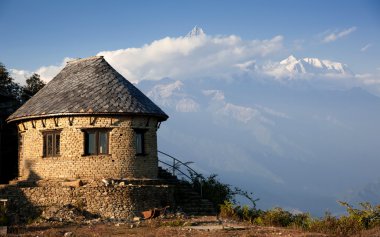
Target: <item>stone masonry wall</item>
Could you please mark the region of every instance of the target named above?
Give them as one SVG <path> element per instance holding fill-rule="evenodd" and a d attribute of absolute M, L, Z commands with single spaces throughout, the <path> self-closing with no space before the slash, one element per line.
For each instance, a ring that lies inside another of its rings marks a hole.
<path fill-rule="evenodd" d="M 100 218 L 131 219 L 135 216 L 141 215 L 141 212 L 155 208 L 159 208 L 173 205 L 173 190 L 172 186 L 162 185 L 116 186 L 118 187 L 101 185 L 97 186 L 84 186 L 75 188 L 49 184 L 49 185 L 33 187 L 20 187 L 9 185 L 0 188 L 0 197 L 9 199 L 8 208 L 8 212 L 12 223 L 23 223 L 40 216 L 45 211 L 54 208 L 58 209 L 67 205 L 71 205 Z"/>
<path fill-rule="evenodd" d="M 157 143 L 156 129 L 157 123 L 157 119 L 153 117 L 134 116 L 114 117 L 101 116 L 92 117 L 81 116 L 83 117 L 65 117 L 41 119 L 30 120 L 19 123 L 18 126 L 23 145 L 19 157 L 19 175 L 21 180 L 29 180 L 63 178 L 73 179 L 76 178 L 113 178 L 117 179 L 126 178 L 143 179 L 141 178 L 156 179 L 158 170 Z M 109 136 L 109 155 L 98 155 L 84 156 L 84 132 L 81 130 L 90 128 L 106 128 L 110 129 Z M 60 155 L 56 157 L 43 157 L 43 132 L 61 129 L 60 138 Z M 136 155 L 135 148 L 135 135 L 134 128 L 146 129 L 145 138 L 145 149 L 146 155 Z"/>

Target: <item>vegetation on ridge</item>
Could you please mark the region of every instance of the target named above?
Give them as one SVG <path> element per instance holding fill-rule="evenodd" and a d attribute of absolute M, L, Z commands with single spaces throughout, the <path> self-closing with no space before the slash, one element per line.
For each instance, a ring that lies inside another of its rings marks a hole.
<path fill-rule="evenodd" d="M 339 204 L 345 207 L 347 214 L 339 217 L 335 216 L 328 212 L 321 218 L 312 217 L 309 213 L 292 213 L 279 207 L 275 207 L 266 211 L 256 208 L 256 202 L 260 199 L 253 199 L 252 194 L 227 184 L 223 183 L 217 179 L 217 175 L 213 174 L 206 178 L 201 175 L 197 175 L 189 171 L 191 175 L 191 184 L 196 190 L 200 190 L 200 185 L 202 185 L 202 191 L 203 197 L 213 202 L 218 211 L 220 218 L 233 219 L 233 220 L 242 221 L 261 226 L 286 227 L 300 229 L 305 231 L 325 233 L 330 235 L 347 236 L 357 234 L 362 231 L 374 228 L 380 228 L 380 205 L 374 206 L 367 202 L 359 204 L 361 208 L 355 208 L 348 203 L 339 201 Z M 241 195 L 251 200 L 252 206 L 247 205 L 241 206 L 236 203 L 235 195 Z"/>

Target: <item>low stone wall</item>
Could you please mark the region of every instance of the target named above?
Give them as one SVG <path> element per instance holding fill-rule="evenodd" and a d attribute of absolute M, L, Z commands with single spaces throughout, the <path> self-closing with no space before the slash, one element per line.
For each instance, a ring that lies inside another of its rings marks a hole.
<path fill-rule="evenodd" d="M 27 222 L 39 216 L 45 211 L 52 207 L 57 208 L 63 207 L 69 205 L 73 206 L 82 211 L 101 218 L 130 219 L 135 216 L 139 216 L 141 211 L 168 206 L 172 206 L 174 202 L 173 196 L 174 190 L 172 186 L 164 185 L 112 185 L 106 186 L 103 184 L 87 184 L 78 188 L 70 187 L 63 187 L 60 182 L 48 183 L 50 184 L 21 187 L 18 185 L 5 185 L 0 188 L 0 197 L 9 199 L 8 206 L 8 215 L 12 223 L 18 223 Z"/>

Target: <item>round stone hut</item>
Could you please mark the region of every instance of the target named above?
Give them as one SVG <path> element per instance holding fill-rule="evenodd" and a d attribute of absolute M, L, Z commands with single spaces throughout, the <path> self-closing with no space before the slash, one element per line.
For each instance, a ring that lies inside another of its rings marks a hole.
<path fill-rule="evenodd" d="M 103 56 L 97 56 L 68 62 L 65 68 L 34 96 L 8 118 L 7 121 L 16 123 L 19 131 L 19 180 L 58 179 L 97 179 L 101 178 L 124 179 L 156 179 L 158 171 L 157 142 L 157 131 L 161 122 L 167 120 L 168 116 L 145 95 L 107 63 Z"/>

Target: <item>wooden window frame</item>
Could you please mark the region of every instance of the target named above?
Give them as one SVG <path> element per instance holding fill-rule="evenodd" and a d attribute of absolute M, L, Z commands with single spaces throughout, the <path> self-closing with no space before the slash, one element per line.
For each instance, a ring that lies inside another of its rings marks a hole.
<path fill-rule="evenodd" d="M 110 138 L 109 133 L 110 135 L 110 129 L 94 128 L 90 128 L 92 129 L 82 129 L 82 131 L 84 135 L 84 155 L 82 156 L 94 156 L 109 155 L 110 153 L 109 149 L 110 145 Z M 89 153 L 88 144 L 88 134 L 90 133 L 95 133 L 95 145 L 94 143 L 95 149 L 95 153 L 91 154 Z M 100 153 L 100 133 L 106 133 L 107 138 L 106 141 L 106 148 L 107 152 L 105 153 Z"/>
<path fill-rule="evenodd" d="M 43 139 L 43 158 L 54 157 L 59 157 L 61 153 L 61 130 L 49 130 L 45 131 L 42 131 Z M 50 154 L 48 154 L 48 136 L 52 136 L 52 147 L 51 149 L 52 153 Z M 57 134 L 59 137 L 59 149 L 57 153 L 57 150 Z"/>
<path fill-rule="evenodd" d="M 138 156 L 143 156 L 147 155 L 145 147 L 146 145 L 145 133 L 149 130 L 147 129 L 142 129 L 136 128 L 135 130 L 134 128 L 135 136 L 135 155 Z M 138 149 L 137 144 L 137 138 L 138 138 L 137 134 L 141 134 L 141 152 L 138 152 L 137 149 Z"/>

